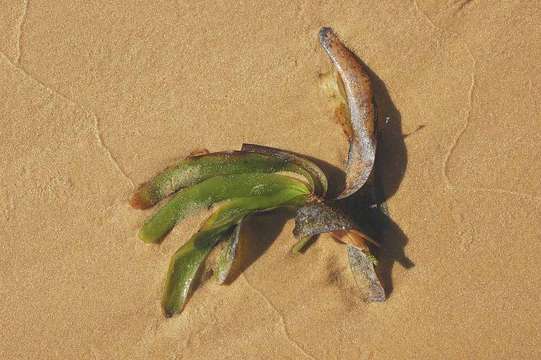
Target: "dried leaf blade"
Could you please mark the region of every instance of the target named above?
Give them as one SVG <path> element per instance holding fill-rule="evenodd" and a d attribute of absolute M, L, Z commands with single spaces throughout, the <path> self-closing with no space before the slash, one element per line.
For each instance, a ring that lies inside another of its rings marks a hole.
<path fill-rule="evenodd" d="M 351 128 L 351 135 L 348 140 L 350 144 L 346 168 L 346 184 L 344 189 L 337 198 L 346 198 L 361 188 L 368 179 L 374 166 L 376 147 L 375 124 L 375 108 L 373 102 L 373 92 L 370 79 L 364 67 L 358 59 L 340 40 L 331 28 L 324 27 L 319 32 L 320 43 L 340 76 L 346 95 L 349 113 L 348 117 L 350 124 L 344 124 L 344 128 Z"/>
<path fill-rule="evenodd" d="M 347 244 L 347 252 L 350 268 L 357 286 L 361 294 L 362 299 L 367 302 L 383 302 L 386 298 L 384 289 L 377 276 L 374 265 L 374 258 L 357 247 Z"/>

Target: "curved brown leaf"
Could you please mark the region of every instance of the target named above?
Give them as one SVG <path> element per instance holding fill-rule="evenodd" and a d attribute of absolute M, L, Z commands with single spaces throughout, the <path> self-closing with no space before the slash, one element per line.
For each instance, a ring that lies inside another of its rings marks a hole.
<path fill-rule="evenodd" d="M 340 40 L 331 28 L 325 27 L 320 30 L 320 42 L 340 76 L 345 90 L 349 111 L 349 118 L 351 130 L 350 143 L 346 169 L 346 184 L 344 190 L 339 194 L 338 199 L 348 197 L 362 187 L 369 177 L 374 165 L 376 148 L 375 123 L 375 111 L 373 101 L 373 93 L 370 80 L 363 66 L 358 59 Z"/>

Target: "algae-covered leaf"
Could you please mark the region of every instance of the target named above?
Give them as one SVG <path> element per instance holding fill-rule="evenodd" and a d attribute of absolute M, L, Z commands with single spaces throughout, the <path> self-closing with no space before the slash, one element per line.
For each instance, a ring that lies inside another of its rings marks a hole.
<path fill-rule="evenodd" d="M 130 202 L 133 207 L 143 209 L 151 207 L 166 197 L 183 188 L 191 186 L 214 176 L 248 173 L 269 173 L 281 171 L 288 163 L 283 159 L 263 154 L 253 153 L 248 153 L 237 151 L 223 152 L 212 153 L 200 152 L 185 159 L 159 173 L 147 182 L 139 186 L 134 193 Z"/>

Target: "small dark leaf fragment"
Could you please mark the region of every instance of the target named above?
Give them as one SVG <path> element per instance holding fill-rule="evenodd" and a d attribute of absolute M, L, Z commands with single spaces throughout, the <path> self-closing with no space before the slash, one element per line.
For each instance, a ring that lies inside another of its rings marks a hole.
<path fill-rule="evenodd" d="M 356 228 L 356 227 L 352 220 L 340 211 L 324 203 L 314 203 L 302 207 L 297 210 L 295 221 L 295 226 L 293 232 L 294 236 L 299 239 L 301 238 L 310 237 L 323 233 L 331 232 L 339 230 L 348 230 Z"/>
<path fill-rule="evenodd" d="M 385 292 L 376 274 L 374 266 L 375 264 L 375 260 L 373 256 L 354 246 L 347 244 L 347 251 L 350 268 L 358 288 L 360 290 L 362 299 L 367 302 L 381 302 L 385 301 Z"/>
<path fill-rule="evenodd" d="M 385 292 L 376 274 L 374 267 L 376 260 L 374 256 L 370 254 L 366 241 L 373 242 L 367 235 L 360 231 L 350 218 L 339 210 L 332 207 L 324 203 L 316 203 L 304 206 L 298 209 L 295 220 L 295 227 L 293 233 L 299 242 L 293 249 L 301 248 L 305 245 L 305 240 L 322 233 L 329 233 L 334 239 L 347 243 L 347 250 L 351 271 L 352 271 L 358 288 L 360 289 L 363 300 L 370 302 L 380 302 L 385 300 Z"/>

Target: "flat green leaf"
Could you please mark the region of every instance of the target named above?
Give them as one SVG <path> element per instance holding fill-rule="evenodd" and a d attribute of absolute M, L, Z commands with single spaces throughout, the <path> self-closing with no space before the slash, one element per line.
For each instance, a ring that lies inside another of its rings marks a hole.
<path fill-rule="evenodd" d="M 276 174 L 253 173 L 251 174 L 238 174 L 212 177 L 188 188 L 180 190 L 170 201 L 163 206 L 150 218 L 144 224 L 139 233 L 139 237 L 144 241 L 150 243 L 160 242 L 163 238 L 179 221 L 192 214 L 215 203 L 231 198 L 257 196 L 264 196 L 289 187 L 307 189 L 306 183 L 288 176 Z"/>
<path fill-rule="evenodd" d="M 287 162 L 287 166 L 282 170 L 297 173 L 308 179 L 313 188 L 316 195 L 321 198 L 324 198 L 328 189 L 328 181 L 326 176 L 322 170 L 313 162 L 303 157 L 292 152 L 265 146 L 253 144 L 243 144 L 240 151 L 270 155 L 274 157 L 282 159 Z"/>
<path fill-rule="evenodd" d="M 162 304 L 164 314 L 169 317 L 176 313 L 181 311 L 188 297 L 199 268 L 212 249 L 228 229 L 237 224 L 248 215 L 260 211 L 266 211 L 285 206 L 301 206 L 310 196 L 310 190 L 300 182 L 298 184 L 294 184 L 287 188 L 279 189 L 273 193 L 265 196 L 255 196 L 229 199 L 219 204 L 213 214 L 208 218 L 199 231 L 175 253 L 171 260 L 167 276 Z"/>
<path fill-rule="evenodd" d="M 179 162 L 175 165 L 166 169 L 147 182 L 139 186 L 133 195 L 131 201 L 131 205 L 135 208 L 141 208 L 143 209 L 151 207 L 166 197 L 183 188 L 191 186 L 214 176 L 249 173 L 272 173 L 282 171 L 289 166 L 287 159 L 269 155 L 250 152 L 233 151 L 231 152 L 221 152 L 192 156 Z"/>
<path fill-rule="evenodd" d="M 220 239 L 221 235 L 219 231 L 215 230 L 214 231 L 198 232 L 185 244 L 180 248 L 177 251 L 171 259 L 165 286 L 165 292 L 162 301 L 162 308 L 166 317 L 171 317 L 175 312 L 179 312 L 182 308 L 188 297 L 193 282 L 201 265 L 214 246 Z"/>

